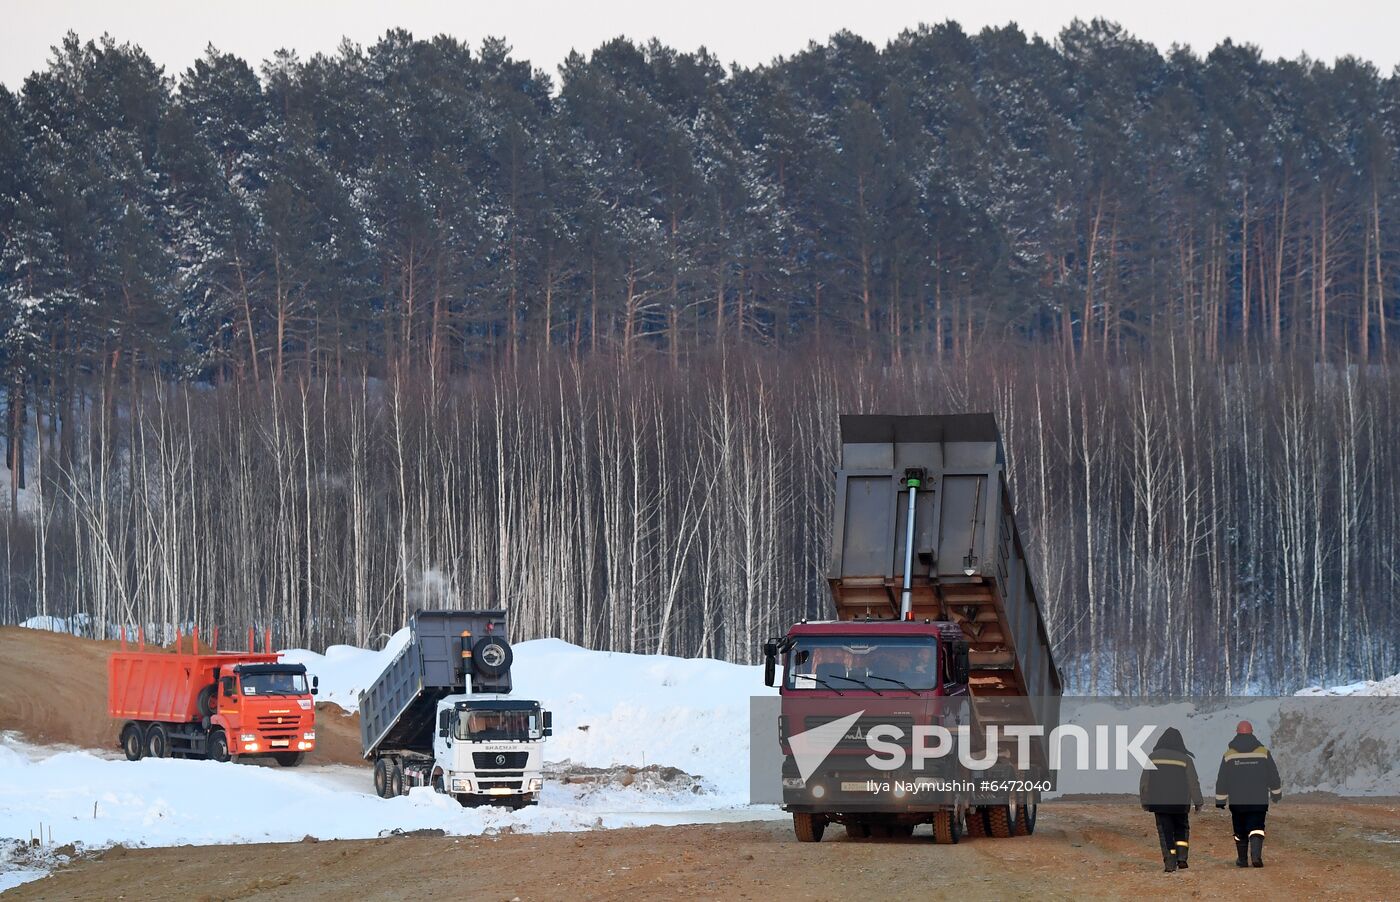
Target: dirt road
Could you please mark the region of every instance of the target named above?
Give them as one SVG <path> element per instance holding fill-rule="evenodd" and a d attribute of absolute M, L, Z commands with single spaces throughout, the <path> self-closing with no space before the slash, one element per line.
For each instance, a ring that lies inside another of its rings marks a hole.
<path fill-rule="evenodd" d="M 383 899 L 453 897 L 486 900 L 687 898 L 692 899 L 894 899 L 935 897 L 1057 899 L 1174 897 L 1303 899 L 1344 895 L 1350 899 L 1394 899 L 1400 880 L 1400 810 L 1395 803 L 1284 804 L 1270 817 L 1265 869 L 1235 869 L 1227 815 L 1210 811 L 1193 819 L 1191 870 L 1163 875 L 1149 816 L 1129 804 L 1053 803 L 1043 807 L 1037 834 L 1028 838 L 966 840 L 957 846 L 935 847 L 925 828 L 909 840 L 847 840 L 838 829 L 819 845 L 796 843 L 786 823 L 751 823 L 560 834 L 481 837 L 399 837 L 380 840 L 112 851 L 15 890 L 14 899 L 137 898 L 144 899 Z"/>
<path fill-rule="evenodd" d="M 31 742 L 49 744 L 65 743 L 86 748 L 116 750 L 119 725 L 107 716 L 107 655 L 121 647 L 119 642 L 90 640 L 57 633 L 13 627 L 0 627 L 0 730 L 15 731 Z M 306 759 L 313 764 L 361 764 L 358 716 L 347 716 L 337 705 L 317 704 L 317 748 Z"/>

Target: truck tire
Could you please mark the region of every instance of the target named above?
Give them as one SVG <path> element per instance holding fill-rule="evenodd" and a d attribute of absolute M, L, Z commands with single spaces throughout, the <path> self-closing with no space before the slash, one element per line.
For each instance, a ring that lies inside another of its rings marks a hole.
<path fill-rule="evenodd" d="M 198 693 L 196 702 L 198 711 L 201 716 L 207 718 L 214 715 L 217 705 L 216 696 L 217 688 L 216 684 L 211 684 L 202 689 Z"/>
<path fill-rule="evenodd" d="M 958 844 L 960 837 L 960 819 L 956 816 L 956 812 L 952 810 L 943 810 L 935 813 L 933 819 L 934 840 L 936 844 Z"/>
<path fill-rule="evenodd" d="M 231 760 L 227 737 L 223 729 L 215 729 L 210 734 L 207 743 L 207 757 L 211 760 L 216 762 L 225 763 Z"/>
<path fill-rule="evenodd" d="M 476 642 L 472 650 L 473 667 L 484 676 L 493 677 L 501 676 L 509 671 L 513 658 L 513 650 L 501 637 L 487 636 Z"/>
<path fill-rule="evenodd" d="M 274 757 L 278 764 L 283 767 L 295 767 L 301 764 L 304 759 L 305 752 L 276 752 Z"/>
<path fill-rule="evenodd" d="M 389 790 L 390 796 L 397 797 L 405 794 L 405 787 L 404 774 L 402 769 L 396 762 L 391 768 L 389 774 Z"/>
<path fill-rule="evenodd" d="M 389 799 L 389 766 L 387 760 L 383 758 L 376 758 L 373 768 L 373 778 L 376 795 L 381 798 Z"/>
<path fill-rule="evenodd" d="M 966 811 L 965 817 L 966 821 L 966 836 L 973 838 L 984 838 L 989 836 L 985 814 L 982 808 L 978 806 L 969 806 Z"/>
<path fill-rule="evenodd" d="M 819 815 L 805 812 L 793 812 L 794 831 L 799 842 L 821 842 L 827 821 Z"/>
<path fill-rule="evenodd" d="M 996 838 L 1009 838 L 1012 834 L 1012 811 L 1011 806 L 1004 804 L 998 804 L 985 807 L 989 833 Z"/>
<path fill-rule="evenodd" d="M 128 761 L 139 761 L 144 755 L 144 740 L 142 728 L 138 723 L 128 722 L 123 727 L 120 734 L 120 744 Z"/>
<path fill-rule="evenodd" d="M 152 722 L 145 731 L 145 756 L 153 758 L 168 758 L 170 753 L 169 733 L 161 722 Z"/>
<path fill-rule="evenodd" d="M 1038 806 L 1033 803 L 1028 805 L 1022 804 L 1016 806 L 1012 833 L 1016 836 L 1028 836 L 1034 834 Z"/>
<path fill-rule="evenodd" d="M 869 838 L 872 834 L 871 828 L 868 823 L 860 822 L 845 823 L 844 827 L 847 838 L 851 840 L 858 840 Z"/>

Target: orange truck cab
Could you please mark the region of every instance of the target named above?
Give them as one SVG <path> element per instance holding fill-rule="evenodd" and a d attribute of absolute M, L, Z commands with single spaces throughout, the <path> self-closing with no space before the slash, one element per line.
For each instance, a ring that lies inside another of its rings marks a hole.
<path fill-rule="evenodd" d="M 316 746 L 314 696 L 317 692 L 316 678 L 308 679 L 305 666 L 281 661 L 277 653 L 231 652 L 186 653 L 142 650 L 114 652 L 109 659 L 108 714 L 122 723 L 118 742 L 129 760 L 151 757 L 207 758 L 218 761 L 257 756 L 270 756 L 283 766 L 295 766 Z"/>

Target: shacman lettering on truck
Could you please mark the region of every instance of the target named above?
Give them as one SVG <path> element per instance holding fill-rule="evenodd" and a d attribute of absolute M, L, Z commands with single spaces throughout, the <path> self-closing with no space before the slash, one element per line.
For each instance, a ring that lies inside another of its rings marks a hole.
<path fill-rule="evenodd" d="M 1030 778 L 1049 774 L 1044 735 L 1030 741 L 1028 756 L 1016 739 L 1017 727 L 1054 727 L 1062 685 L 1025 555 L 1005 475 L 1005 455 L 995 420 L 990 413 L 936 416 L 859 415 L 841 417 L 841 469 L 836 472 L 832 561 L 828 579 L 837 619 L 800 623 L 764 644 L 766 683 L 775 685 L 781 664 L 779 740 L 783 755 L 782 797 L 799 841 L 819 842 L 827 825 L 842 824 L 850 836 L 908 836 L 918 824 L 931 823 L 936 843 L 956 843 L 961 835 L 1009 837 L 1033 832 L 1040 792 L 1051 784 Z M 918 739 L 933 732 L 956 735 L 973 747 L 930 761 Z M 896 773 L 880 768 L 879 749 L 899 751 L 888 760 L 914 761 L 919 770 Z M 969 772 L 963 752 L 996 766 Z"/>
<path fill-rule="evenodd" d="M 271 649 L 270 634 L 264 634 L 264 652 L 254 652 L 254 632 L 249 629 L 248 652 L 215 651 L 199 652 L 197 627 L 190 636 L 191 652 L 184 652 L 184 636 L 177 633 L 175 650 L 147 649 L 143 633 L 138 634 L 137 650 L 128 650 L 125 630 L 122 634 L 122 649 L 109 656 L 108 708 L 110 717 L 123 722 L 118 740 L 128 759 L 176 757 L 206 758 L 221 762 L 251 757 L 271 757 L 284 766 L 297 766 L 315 746 L 315 679 L 308 683 L 305 665 L 285 663 Z M 210 641 L 217 647 L 218 631 L 214 630 Z"/>
<path fill-rule="evenodd" d="M 382 799 L 405 794 L 413 786 L 426 786 L 451 795 L 463 806 L 500 805 L 518 808 L 537 803 L 543 786 L 542 747 L 544 738 L 552 734 L 551 715 L 536 701 L 511 698 L 511 669 L 513 654 L 506 633 L 506 613 L 502 610 L 483 611 L 419 611 L 411 617 L 409 642 L 359 698 L 363 755 L 372 762 L 375 790 Z"/>

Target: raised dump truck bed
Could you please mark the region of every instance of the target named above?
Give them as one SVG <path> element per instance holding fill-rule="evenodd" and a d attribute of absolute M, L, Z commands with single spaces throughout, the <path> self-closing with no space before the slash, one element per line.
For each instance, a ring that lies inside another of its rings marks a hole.
<path fill-rule="evenodd" d="M 503 610 L 463 611 L 420 611 L 411 617 L 409 642 L 371 685 L 359 695 L 363 753 L 367 760 L 384 751 L 432 752 L 437 704 L 447 696 L 468 691 L 479 693 L 509 693 L 511 653 L 506 636 L 506 615 Z"/>
<path fill-rule="evenodd" d="M 958 623 L 970 646 L 969 689 L 985 723 L 1008 720 L 1054 725 L 1062 686 L 1036 590 L 1028 569 L 1005 473 L 1005 457 L 995 419 L 990 413 L 932 416 L 849 415 L 841 417 L 842 456 L 837 478 L 830 584 L 838 619 L 908 617 Z M 908 525 L 914 523 L 912 546 L 908 540 Z M 996 705 L 984 703 L 997 697 L 1007 700 Z M 913 484 L 913 518 L 908 507 Z"/>

